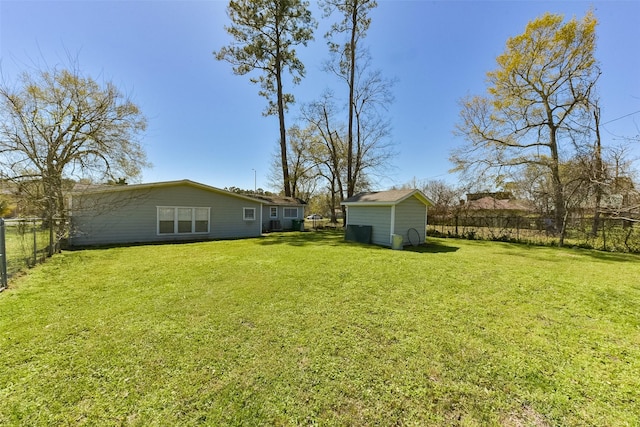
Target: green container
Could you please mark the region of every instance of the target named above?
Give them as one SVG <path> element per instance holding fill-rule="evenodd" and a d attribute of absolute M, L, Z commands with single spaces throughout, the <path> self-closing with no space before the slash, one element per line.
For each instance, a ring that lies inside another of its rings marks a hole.
<path fill-rule="evenodd" d="M 298 219 L 293 219 L 292 222 L 292 230 L 295 231 L 304 231 L 304 220 Z"/>

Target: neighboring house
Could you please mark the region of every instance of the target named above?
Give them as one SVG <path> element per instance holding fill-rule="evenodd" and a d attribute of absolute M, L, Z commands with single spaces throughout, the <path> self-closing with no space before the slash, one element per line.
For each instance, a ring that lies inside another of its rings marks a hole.
<path fill-rule="evenodd" d="M 514 199 L 511 193 L 501 192 L 503 193 L 471 193 L 467 194 L 467 200 L 464 204 L 464 208 L 469 211 L 477 212 L 481 211 L 483 215 L 491 214 L 496 215 L 523 215 L 533 212 L 534 208 L 526 202 Z"/>
<path fill-rule="evenodd" d="M 396 190 L 360 193 L 341 202 L 346 208 L 347 216 L 346 225 L 349 232 L 349 226 L 356 227 L 371 227 L 370 242 L 376 244 L 386 246 L 392 246 L 394 235 L 402 237 L 402 244 L 415 243 L 425 243 L 427 220 L 427 207 L 434 204 L 421 191 L 414 189 L 407 190 Z"/>
<path fill-rule="evenodd" d="M 526 218 L 535 212 L 534 206 L 527 202 L 514 199 L 511 193 L 507 192 L 498 192 L 494 193 L 471 193 L 467 194 L 467 200 L 459 208 L 458 220 L 460 225 L 470 225 L 492 227 L 513 227 L 517 225 L 524 226 L 530 222 Z"/>
<path fill-rule="evenodd" d="M 187 180 L 175 181 L 133 185 L 114 185 L 73 193 L 70 202 L 71 217 L 70 246 L 76 246 L 206 240 L 257 237 L 263 233 L 264 211 L 274 205 L 277 209 L 295 206 L 291 200 L 283 206 L 254 197 L 235 193 Z M 304 218 L 304 209 L 301 205 L 297 207 L 298 218 Z"/>

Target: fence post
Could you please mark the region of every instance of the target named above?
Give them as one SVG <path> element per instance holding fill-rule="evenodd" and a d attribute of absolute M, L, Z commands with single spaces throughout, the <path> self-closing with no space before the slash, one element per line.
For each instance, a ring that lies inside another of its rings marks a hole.
<path fill-rule="evenodd" d="M 33 266 L 35 266 L 38 264 L 37 251 L 37 236 L 36 225 L 36 221 L 34 218 L 32 221 L 33 241 Z"/>
<path fill-rule="evenodd" d="M 6 235 L 5 230 L 5 223 L 4 219 L 0 218 L 0 291 L 6 289 L 8 284 L 7 275 L 6 247 L 5 238 Z"/>

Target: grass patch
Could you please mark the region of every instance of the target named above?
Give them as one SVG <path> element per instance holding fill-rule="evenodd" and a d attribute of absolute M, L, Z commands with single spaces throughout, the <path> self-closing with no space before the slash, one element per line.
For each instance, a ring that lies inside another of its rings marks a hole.
<path fill-rule="evenodd" d="M 7 260 L 7 274 L 10 277 L 27 268 L 32 267 L 47 256 L 47 248 L 49 244 L 49 230 L 42 228 L 40 223 L 11 221 L 7 221 L 5 227 L 5 240 Z"/>
<path fill-rule="evenodd" d="M 399 251 L 343 242 L 340 232 L 274 234 L 261 239 L 64 252 L 20 278 L 0 296 L 0 424 L 5 425 L 300 425 L 635 425 L 640 417 L 640 284 L 640 259 L 636 256 L 475 241 L 430 239 L 427 246 Z"/>

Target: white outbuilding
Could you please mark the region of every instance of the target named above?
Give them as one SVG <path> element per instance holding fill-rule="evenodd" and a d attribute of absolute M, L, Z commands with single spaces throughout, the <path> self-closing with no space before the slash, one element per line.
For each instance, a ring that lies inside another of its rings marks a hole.
<path fill-rule="evenodd" d="M 418 189 L 407 189 L 372 192 L 362 192 L 344 200 L 341 204 L 346 207 L 347 216 L 346 221 L 346 239 L 375 244 L 400 249 L 407 244 L 415 245 L 424 243 L 426 238 L 427 216 L 427 208 L 434 203 Z"/>

